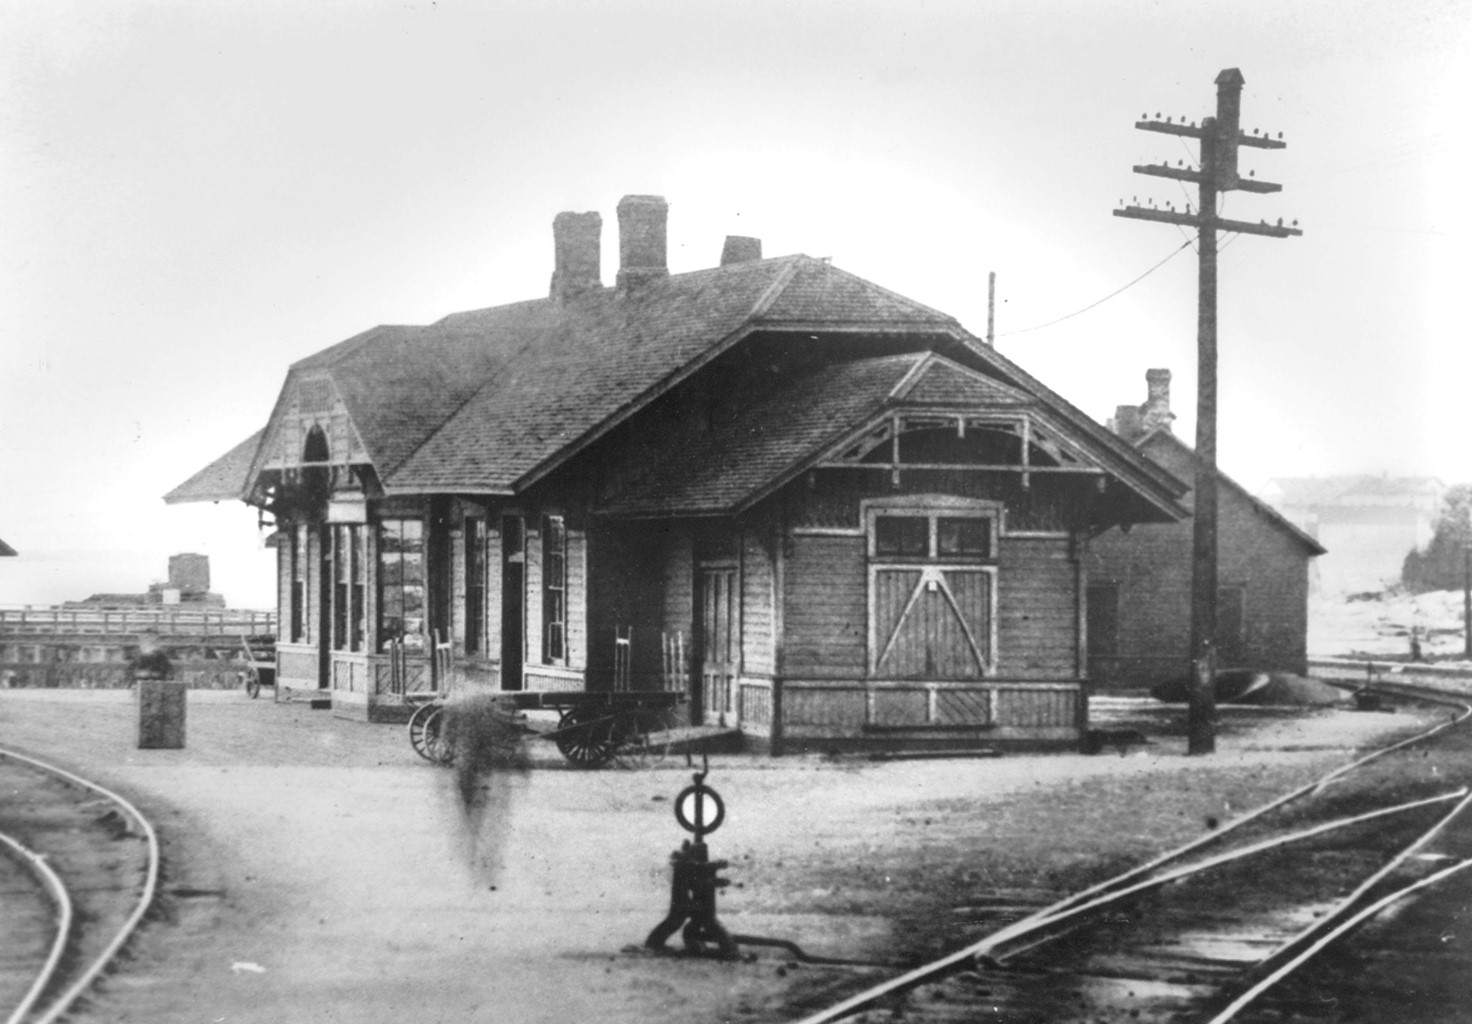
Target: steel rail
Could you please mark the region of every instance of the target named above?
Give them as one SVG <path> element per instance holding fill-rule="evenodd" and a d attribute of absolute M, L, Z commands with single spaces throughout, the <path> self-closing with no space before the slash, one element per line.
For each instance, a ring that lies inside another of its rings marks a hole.
<path fill-rule="evenodd" d="M 1224 1024 L 1232 1019 L 1244 1008 L 1319 953 L 1330 944 L 1397 901 L 1423 888 L 1436 883 L 1472 865 L 1472 859 L 1464 860 L 1404 887 L 1384 897 L 1350 917 L 1303 952 L 1239 996 L 1206 1024 Z"/>
<path fill-rule="evenodd" d="M 0 755 L 32 766 L 80 787 L 96 793 L 118 805 L 138 826 L 144 837 L 147 849 L 147 860 L 143 890 L 137 905 L 117 933 L 104 949 L 63 994 L 62 993 L 33 1024 L 54 1024 L 89 987 L 111 962 L 137 929 L 156 898 L 161 864 L 160 843 L 151 822 L 125 797 L 99 784 L 50 763 L 0 747 Z"/>
<path fill-rule="evenodd" d="M 1424 694 L 1417 691 L 1417 697 L 1432 703 L 1450 704 L 1461 709 L 1461 713 L 1448 721 L 1364 755 L 1229 822 L 1213 832 L 1168 851 L 1144 863 L 1055 902 L 967 946 L 876 985 L 827 1008 L 797 1020 L 793 1024 L 831 1024 L 888 995 L 898 993 L 989 957 L 995 947 L 1044 927 L 1050 920 L 1054 922 L 1081 905 L 1098 906 L 1097 897 L 1110 892 L 1121 896 L 1133 881 L 1183 858 L 1295 800 L 1319 793 L 1325 786 L 1372 761 L 1432 737 L 1467 720 L 1472 714 L 1472 704 L 1454 700 L 1434 691 Z M 1460 793 L 1436 799 L 1451 799 Z"/>
<path fill-rule="evenodd" d="M 1363 813 L 1349 818 L 1337 819 L 1296 832 L 1273 837 L 1193 863 L 1103 894 L 1090 901 L 1072 906 L 1054 915 L 1032 922 L 1024 935 L 1107 906 L 1126 898 L 1181 880 L 1230 863 L 1296 843 L 1330 832 L 1380 818 L 1460 798 L 1462 803 L 1413 844 L 1412 850 L 1440 829 L 1461 806 L 1465 806 L 1469 791 L 1465 787 L 1453 792 Z M 1004 957 L 991 957 L 996 962 L 1004 961 Z M 992 949 L 1001 944 L 995 941 L 990 944 Z"/>
<path fill-rule="evenodd" d="M 1472 803 L 1472 795 L 1465 798 L 1443 818 L 1425 832 L 1338 902 L 1325 916 L 1323 920 L 1313 922 L 1259 961 L 1254 970 L 1261 970 L 1296 947 L 1344 916 L 1356 904 L 1378 884 L 1399 868 L 1412 856 L 1429 842 Z"/>
<path fill-rule="evenodd" d="M 9 849 L 19 863 L 41 881 L 55 906 L 56 932 L 49 954 L 37 976 L 15 1009 L 6 1019 L 6 1024 L 18 1024 L 30 1013 L 57 971 L 70 939 L 74 918 L 74 908 L 64 883 L 41 854 L 31 850 L 9 835 L 0 832 L 0 844 Z"/>
<path fill-rule="evenodd" d="M 936 979 L 953 970 L 980 963 L 999 963 L 1006 958 L 993 955 L 998 948 L 1133 896 L 1251 856 L 1371 820 L 1469 796 L 1468 789 L 1464 789 L 1324 823 L 1296 832 L 1274 837 L 1139 881 L 1122 888 L 1096 894 L 1094 898 L 1082 903 L 1071 897 L 1010 924 L 959 950 L 885 981 L 821 1011 L 800 1019 L 796 1024 L 830 1024 L 882 998 Z M 1126 873 L 1133 879 L 1139 876 L 1138 870 Z"/>

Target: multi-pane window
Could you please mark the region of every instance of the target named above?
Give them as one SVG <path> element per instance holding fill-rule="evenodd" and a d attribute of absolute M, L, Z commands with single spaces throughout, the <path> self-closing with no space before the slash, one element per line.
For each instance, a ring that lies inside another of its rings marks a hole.
<path fill-rule="evenodd" d="M 560 663 L 566 659 L 566 567 L 567 539 L 564 519 L 560 516 L 548 516 L 543 518 L 542 571 L 543 603 L 543 662 L 549 664 Z"/>
<path fill-rule="evenodd" d="M 335 650 L 363 650 L 365 627 L 364 537 L 362 527 L 355 525 L 337 525 L 333 532 L 332 568 L 333 584 L 333 632 L 332 645 Z"/>
<path fill-rule="evenodd" d="M 993 520 L 986 517 L 914 514 L 875 515 L 873 523 L 873 553 L 878 558 L 961 560 L 987 559 L 992 556 Z"/>
<path fill-rule="evenodd" d="M 290 526 L 289 542 L 290 578 L 290 627 L 289 638 L 291 642 L 303 642 L 307 639 L 306 626 L 306 570 L 308 555 L 308 536 L 306 524 Z"/>
<path fill-rule="evenodd" d="M 355 651 L 364 650 L 366 645 L 367 613 L 366 599 L 367 551 L 367 527 L 351 526 L 352 554 L 351 631 L 351 649 Z"/>
<path fill-rule="evenodd" d="M 378 564 L 379 572 L 379 606 L 378 643 L 384 649 L 393 641 L 400 641 L 409 649 L 423 649 L 425 645 L 425 594 L 424 525 L 421 519 L 388 519 L 379 524 Z"/>
<path fill-rule="evenodd" d="M 465 631 L 464 635 L 465 651 L 467 655 L 484 654 L 487 572 L 487 523 L 484 517 L 468 517 L 465 521 Z"/>
<path fill-rule="evenodd" d="M 874 523 L 874 543 L 876 555 L 898 557 L 926 557 L 929 552 L 929 519 L 919 516 L 877 516 Z"/>
<path fill-rule="evenodd" d="M 345 650 L 348 645 L 349 595 L 350 585 L 351 551 L 346 535 L 347 527 L 339 525 L 332 529 L 332 559 L 331 564 L 333 585 L 332 596 L 333 627 L 331 645 L 334 650 Z"/>

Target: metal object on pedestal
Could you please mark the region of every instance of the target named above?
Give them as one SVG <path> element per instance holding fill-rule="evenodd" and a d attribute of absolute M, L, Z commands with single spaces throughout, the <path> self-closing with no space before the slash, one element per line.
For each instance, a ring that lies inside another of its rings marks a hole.
<path fill-rule="evenodd" d="M 671 854 L 672 881 L 669 913 L 647 936 L 645 944 L 649 949 L 662 950 L 666 941 L 679 929 L 686 950 L 693 954 L 735 958 L 738 954 L 736 942 L 719 923 L 716 916 L 716 892 L 730 883 L 717 873 L 729 865 L 725 860 L 710 860 L 704 836 L 718 829 L 725 819 L 724 803 L 717 792 L 704 784 L 708 767 L 693 774 L 693 784 L 681 791 L 674 801 L 674 811 L 677 822 L 694 836 Z"/>

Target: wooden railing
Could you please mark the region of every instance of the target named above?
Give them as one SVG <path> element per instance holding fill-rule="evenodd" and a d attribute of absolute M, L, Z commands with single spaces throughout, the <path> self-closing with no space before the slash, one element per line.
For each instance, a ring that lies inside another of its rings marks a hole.
<path fill-rule="evenodd" d="M 97 609 L 81 607 L 32 607 L 0 606 L 0 636 L 43 635 L 126 635 L 152 631 L 162 635 L 225 636 L 275 634 L 277 617 L 274 612 L 233 609 L 183 609 L 176 606 L 149 606 L 121 609 Z"/>

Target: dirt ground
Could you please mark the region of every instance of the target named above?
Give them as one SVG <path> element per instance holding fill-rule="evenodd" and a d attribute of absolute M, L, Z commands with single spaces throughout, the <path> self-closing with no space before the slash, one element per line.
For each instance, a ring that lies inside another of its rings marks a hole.
<path fill-rule="evenodd" d="M 161 912 L 133 944 L 130 957 L 74 1019 L 89 1022 L 471 1022 L 671 1022 L 783 1020 L 879 971 L 802 965 L 768 949 L 738 963 L 645 954 L 638 947 L 668 908 L 669 856 L 685 836 L 670 811 L 672 798 L 691 778 L 684 761 L 645 771 L 566 769 L 549 744 L 537 743 L 531 772 L 498 777 L 490 793 L 492 812 L 478 830 L 468 829 L 447 774 L 414 756 L 401 727 L 370 726 L 233 692 L 191 691 L 185 750 L 136 750 L 136 712 L 129 692 L 0 691 L 0 742 L 78 768 L 121 787 L 154 814 L 166 840 L 167 876 Z M 794 941 L 811 954 L 894 964 L 953 947 L 981 930 L 987 911 L 1037 907 L 1114 870 L 1185 841 L 1417 724 L 1409 713 L 1226 711 L 1215 756 L 1189 759 L 1170 712 L 1114 700 L 1106 711 L 1159 724 L 1151 744 L 1118 753 L 895 762 L 726 755 L 712 758 L 707 782 L 725 798 L 728 820 L 709 840 L 712 856 L 731 861 L 719 916 L 729 931 Z"/>

